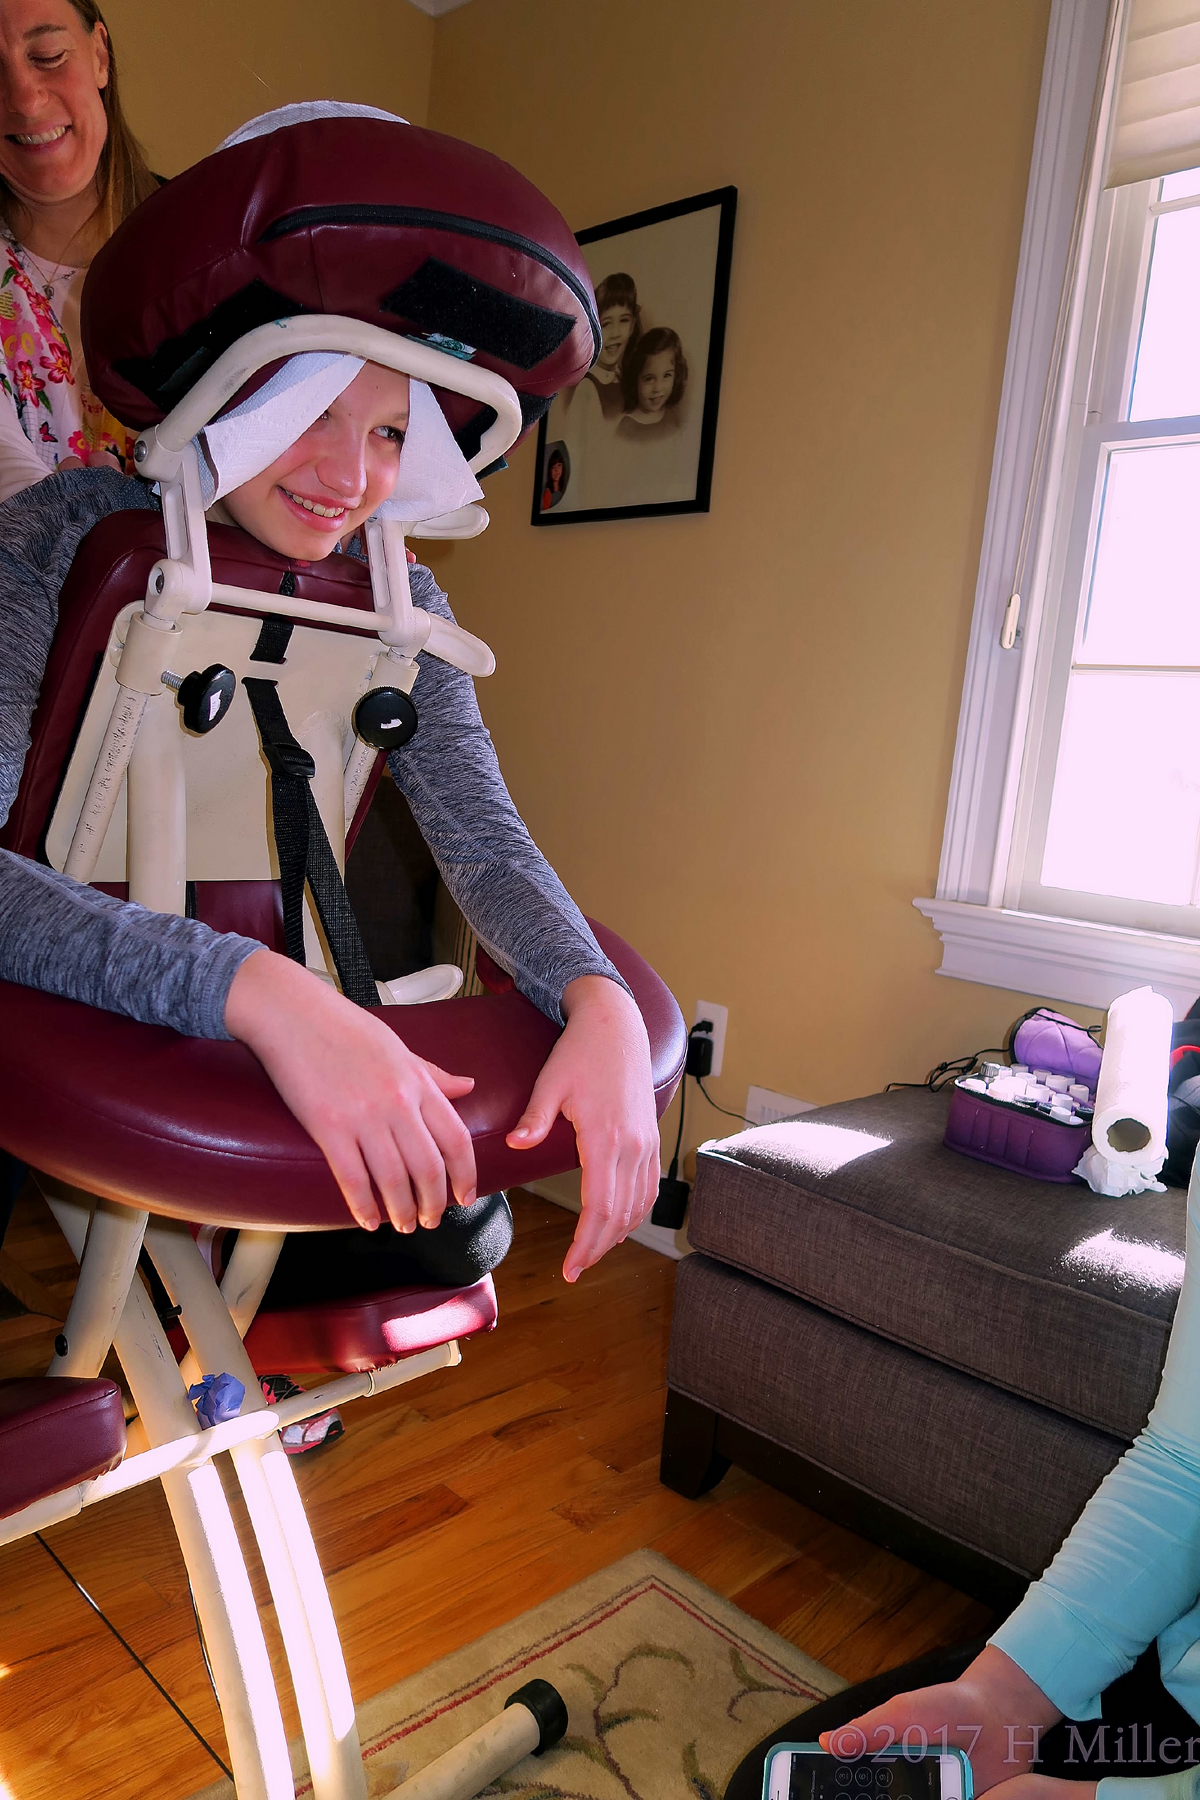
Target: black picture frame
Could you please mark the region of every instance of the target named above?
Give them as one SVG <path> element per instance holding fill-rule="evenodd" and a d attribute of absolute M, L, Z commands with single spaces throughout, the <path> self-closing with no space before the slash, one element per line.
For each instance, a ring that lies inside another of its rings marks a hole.
<path fill-rule="evenodd" d="M 727 186 L 616 219 L 576 234 L 596 284 L 614 273 L 600 267 L 607 259 L 589 251 L 589 247 L 657 228 L 698 214 L 715 213 L 715 244 L 697 249 L 692 269 L 672 263 L 670 279 L 658 278 L 657 289 L 644 295 L 653 303 L 653 325 L 641 328 L 643 338 L 656 326 L 671 327 L 671 282 L 678 278 L 681 310 L 696 315 L 711 282 L 711 306 L 707 314 L 707 343 L 697 351 L 679 337 L 693 390 L 695 364 L 704 365 L 704 392 L 697 431 L 694 418 L 678 432 L 678 452 L 670 483 L 658 485 L 682 486 L 694 456 L 694 483 L 687 497 L 653 498 L 656 469 L 637 467 L 638 451 L 609 472 L 604 460 L 612 434 L 592 426 L 590 441 L 572 441 L 572 417 L 600 417 L 601 401 L 584 395 L 584 413 L 577 412 L 579 389 L 557 398 L 539 424 L 531 523 L 542 528 L 625 519 L 708 512 L 710 505 L 737 197 L 737 187 Z M 638 281 L 638 246 L 625 243 L 613 250 L 622 269 Z M 554 459 L 564 463 L 566 479 L 560 470 L 557 490 L 550 482 L 550 468 Z M 648 496 L 644 501 L 633 498 L 633 487 L 644 480 Z M 644 252 L 649 266 L 654 267 L 654 245 L 648 238 Z M 644 316 L 643 289 L 638 289 L 638 319 Z M 704 235 L 710 222 L 696 220 L 697 233 Z M 636 337 L 623 353 L 627 359 L 636 348 Z M 616 504 L 604 504 L 606 484 Z M 570 504 L 573 482 L 580 501 Z M 659 238 L 659 254 L 669 240 Z M 610 420 L 613 432 L 623 419 Z"/>

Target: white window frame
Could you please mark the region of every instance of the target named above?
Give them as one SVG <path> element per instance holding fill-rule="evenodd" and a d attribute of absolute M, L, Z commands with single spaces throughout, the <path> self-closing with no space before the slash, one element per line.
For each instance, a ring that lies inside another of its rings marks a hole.
<path fill-rule="evenodd" d="M 1200 937 L 1022 910 L 1016 904 L 1019 837 L 1028 822 L 1020 805 L 1022 769 L 1041 719 L 1051 657 L 1038 651 L 1058 623 L 1043 606 L 1070 531 L 1056 528 L 1062 498 L 1082 446 L 1079 387 L 1086 393 L 1091 371 L 1079 371 L 1078 347 L 1095 328 L 1086 278 L 1097 228 L 1108 230 L 1114 204 L 1098 190 L 1104 131 L 1091 132 L 1110 26 L 1110 0 L 1053 0 L 988 505 L 936 896 L 913 901 L 941 934 L 941 974 L 1071 1003 L 1104 1007 L 1128 988 L 1150 982 L 1182 1015 L 1200 993 Z M 1014 648 L 1001 648 L 1001 632 L 1020 552 L 1049 376 L 1060 334 L 1062 346 L 1058 404 L 1049 428 L 1022 596 L 1020 635 Z M 1059 314 L 1073 239 L 1080 276 L 1065 316 Z M 1084 212 L 1075 220 L 1086 157 L 1093 164 Z M 1105 440 L 1119 441 L 1125 427 L 1105 427 Z M 1122 0 L 1111 0 L 1118 24 Z"/>

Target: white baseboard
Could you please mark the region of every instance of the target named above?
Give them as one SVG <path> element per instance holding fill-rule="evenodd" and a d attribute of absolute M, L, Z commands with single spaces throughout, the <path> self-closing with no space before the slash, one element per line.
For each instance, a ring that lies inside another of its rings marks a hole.
<path fill-rule="evenodd" d="M 630 1240 L 640 1244 L 674 1260 L 680 1260 L 692 1251 L 686 1233 L 686 1226 L 676 1229 L 655 1225 L 649 1219 L 630 1234 Z"/>
<path fill-rule="evenodd" d="M 674 1260 L 679 1260 L 690 1252 L 686 1234 L 686 1227 L 676 1230 L 654 1225 L 648 1220 L 630 1234 L 630 1240 Z M 577 1170 L 569 1173 L 523 1184 L 527 1191 L 577 1214 L 581 1211 L 580 1188 L 580 1174 Z"/>

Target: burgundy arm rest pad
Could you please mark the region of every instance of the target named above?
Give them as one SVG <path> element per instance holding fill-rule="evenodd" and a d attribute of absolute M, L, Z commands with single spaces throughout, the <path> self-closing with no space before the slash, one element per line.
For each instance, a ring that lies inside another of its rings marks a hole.
<path fill-rule="evenodd" d="M 258 1312 L 245 1338 L 246 1347 L 257 1373 L 270 1374 L 284 1369 L 295 1374 L 331 1368 L 354 1373 L 380 1368 L 421 1351 L 495 1328 L 498 1312 L 492 1276 L 464 1289 L 418 1286 Z"/>
<path fill-rule="evenodd" d="M 125 1451 L 126 1433 L 120 1389 L 109 1379 L 40 1378 L 0 1379 L 0 1517 L 6 1517 L 43 1498 L 107 1472 L 120 1461 Z"/>
<path fill-rule="evenodd" d="M 181 1219 L 269 1229 L 337 1229 L 353 1222 L 321 1153 L 281 1101 L 258 1061 L 240 1044 L 199 1040 L 16 985 L 0 983 L 0 1145 L 42 1171 L 91 1192 Z M 417 1053 L 477 1081 L 474 1092 L 456 1105 L 474 1140 L 481 1194 L 562 1172 L 577 1165 L 573 1128 L 561 1117 L 543 1144 L 530 1151 L 510 1151 L 504 1141 L 523 1109 L 559 1030 L 515 990 L 498 995 L 379 1010 L 377 1017 Z M 677 1087 L 687 1047 L 683 1021 L 670 991 L 644 960 L 612 933 L 596 928 L 604 948 L 627 980 L 647 1022 L 660 1115 Z"/>

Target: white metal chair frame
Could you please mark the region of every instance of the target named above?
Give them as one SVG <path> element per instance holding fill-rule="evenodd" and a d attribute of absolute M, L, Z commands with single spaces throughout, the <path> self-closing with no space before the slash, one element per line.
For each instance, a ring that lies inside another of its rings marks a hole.
<path fill-rule="evenodd" d="M 171 799 L 179 774 L 161 734 L 138 755 L 138 743 L 149 700 L 162 695 L 184 615 L 204 612 L 214 600 L 288 618 L 374 633 L 383 647 L 373 686 L 393 686 L 410 693 L 417 676 L 416 654 L 422 649 L 478 677 L 494 672 L 494 656 L 485 644 L 460 628 L 411 605 L 403 527 L 397 521 L 369 521 L 366 530 L 375 614 L 212 582 L 195 436 L 256 373 L 278 358 L 316 350 L 351 354 L 467 395 L 497 413 L 470 465 L 484 469 L 515 443 L 523 428 L 518 397 L 504 378 L 423 344 L 352 319 L 307 314 L 259 327 L 230 347 L 161 423 L 141 434 L 134 449 L 138 471 L 160 485 L 168 553 L 150 572 L 143 611 L 131 619 L 118 669 L 118 694 L 63 870 L 83 883 L 91 880 L 129 763 L 138 758 L 137 788 L 157 827 L 130 843 L 129 896 L 157 910 L 177 911 L 178 904 L 159 904 L 182 894 L 185 853 L 180 810 Z M 377 753 L 360 742 L 344 768 L 345 823 L 352 821 Z M 475 535 L 487 521 L 451 518 L 432 522 L 436 535 Z"/>
<path fill-rule="evenodd" d="M 219 1288 L 187 1225 L 37 1177 L 81 1267 L 78 1284 L 50 1375 L 94 1378 L 114 1345 L 138 1410 L 143 1440 L 113 1472 L 40 1501 L 0 1523 L 0 1543 L 14 1540 L 147 1480 L 161 1480 L 187 1566 L 227 1733 L 239 1800 L 292 1800 L 293 1782 L 278 1697 L 241 1547 L 213 1458 L 227 1453 L 239 1481 L 269 1583 L 295 1692 L 316 1800 L 365 1800 L 366 1788 L 350 1688 L 327 1591 L 279 1429 L 350 1399 L 383 1391 L 461 1359 L 453 1341 L 367 1374 L 349 1376 L 269 1408 L 242 1341 L 266 1289 L 283 1241 L 283 1232 L 243 1229 Z M 471 464 L 477 470 L 501 457 L 524 429 L 517 396 L 503 378 L 422 344 L 348 318 L 302 316 L 257 328 L 226 352 L 162 423 L 140 435 L 134 456 L 141 474 L 160 482 L 168 552 L 152 569 L 143 609 L 131 618 L 119 664 L 117 697 L 66 858 L 65 871 L 84 883 L 92 876 L 127 771 L 154 806 L 154 831 L 128 832 L 129 896 L 159 910 L 182 911 L 187 814 L 175 801 L 180 772 L 163 731 L 141 729 L 173 663 L 181 620 L 216 601 L 297 620 L 375 633 L 381 649 L 371 685 L 413 688 L 420 649 L 479 676 L 495 667 L 489 648 L 469 634 L 411 605 L 402 527 L 371 521 L 367 531 L 374 613 L 213 583 L 194 438 L 256 371 L 279 357 L 314 350 L 346 352 L 470 396 L 497 414 Z M 472 1794 L 539 1744 L 539 1726 L 519 1704 L 394 1793 L 406 1800 L 438 1800 Z M 186 1395 L 189 1381 L 226 1370 L 245 1385 L 241 1416 L 205 1431 Z M 180 1366 L 135 1269 L 143 1243 L 164 1281 L 192 1349 Z M 358 742 L 343 769 L 346 823 L 353 818 L 377 753 Z M 487 518 L 476 509 L 414 527 L 414 535 L 475 535 Z"/>

